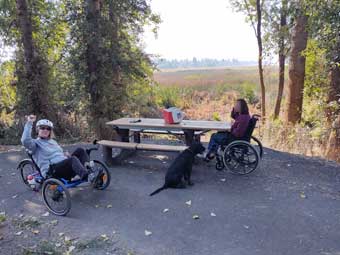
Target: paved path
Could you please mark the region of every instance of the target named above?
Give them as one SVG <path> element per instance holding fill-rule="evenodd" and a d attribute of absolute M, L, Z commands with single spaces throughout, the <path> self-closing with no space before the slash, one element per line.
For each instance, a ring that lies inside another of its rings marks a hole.
<path fill-rule="evenodd" d="M 61 233 L 75 240 L 75 253 L 84 254 L 91 254 L 91 249 L 79 250 L 77 244 L 83 240 L 90 240 L 105 234 L 102 239 L 108 239 L 109 245 L 92 248 L 99 254 L 121 254 L 170 255 L 228 254 L 232 255 L 317 254 L 327 255 L 340 253 L 340 165 L 326 161 L 298 156 L 266 149 L 260 168 L 248 176 L 236 176 L 226 172 L 217 172 L 212 163 L 208 164 L 201 162 L 194 166 L 193 176 L 194 186 L 184 190 L 166 190 L 152 197 L 147 195 L 162 185 L 165 171 L 175 154 L 159 154 L 151 152 L 141 152 L 130 158 L 120 166 L 111 168 L 113 178 L 110 187 L 104 191 L 94 191 L 88 187 L 72 190 L 72 208 L 67 217 L 41 216 L 47 211 L 42 201 L 40 193 L 29 191 L 21 182 L 15 169 L 17 164 L 24 156 L 21 152 L 12 152 L 0 153 L 0 212 L 6 212 L 8 219 L 0 227 L 3 237 L 0 241 L 1 254 L 21 254 L 22 247 L 46 239 L 54 244 L 63 239 Z M 18 227 L 18 219 L 34 216 L 43 223 L 35 228 L 41 232 L 34 234 L 32 228 L 25 229 Z M 70 244 L 62 243 L 63 249 L 70 249 Z M 153 233 L 149 236 L 145 236 L 145 229 Z M 59 221 L 49 229 L 49 223 Z M 194 220 L 192 215 L 198 215 L 200 219 Z M 191 206 L 185 203 L 191 199 Z M 167 208 L 167 212 L 162 211 Z"/>

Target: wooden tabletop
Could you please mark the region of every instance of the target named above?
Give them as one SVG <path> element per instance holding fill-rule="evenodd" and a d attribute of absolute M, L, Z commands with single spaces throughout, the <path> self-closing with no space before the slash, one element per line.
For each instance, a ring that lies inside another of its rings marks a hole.
<path fill-rule="evenodd" d="M 165 123 L 164 119 L 144 118 L 123 118 L 108 122 L 105 124 L 124 129 L 152 129 L 173 131 L 180 130 L 189 130 L 204 131 L 208 130 L 225 131 L 229 131 L 231 127 L 231 123 L 218 121 L 191 120 L 184 120 L 178 124 L 169 124 Z M 138 123 L 134 121 L 140 120 Z"/>

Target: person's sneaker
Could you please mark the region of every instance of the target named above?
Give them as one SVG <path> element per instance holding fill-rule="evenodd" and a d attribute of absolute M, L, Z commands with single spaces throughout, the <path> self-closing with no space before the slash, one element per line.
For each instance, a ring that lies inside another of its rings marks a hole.
<path fill-rule="evenodd" d="M 209 160 L 206 156 L 203 160 L 203 161 L 208 163 L 209 161 L 210 163 L 210 158 Z"/>
<path fill-rule="evenodd" d="M 199 158 L 204 159 L 205 159 L 207 155 L 207 153 L 202 153 L 200 154 L 195 155 Z"/>
<path fill-rule="evenodd" d="M 204 159 L 205 162 L 209 162 L 211 160 L 215 158 L 215 154 L 211 152 L 209 153 L 207 153 L 205 158 Z"/>
<path fill-rule="evenodd" d="M 94 166 L 94 162 L 92 161 L 88 162 L 85 162 L 84 165 L 86 169 L 90 172 L 91 172 Z"/>
<path fill-rule="evenodd" d="M 85 176 L 82 178 L 78 175 L 77 175 L 72 178 L 71 179 L 72 182 L 79 181 L 79 180 L 84 181 L 88 180 L 87 179 L 87 176 Z"/>
<path fill-rule="evenodd" d="M 96 184 L 98 180 L 102 175 L 102 172 L 104 172 L 100 169 L 95 171 L 94 172 L 89 174 L 88 177 L 88 181 L 93 184 L 96 185 Z"/>
<path fill-rule="evenodd" d="M 97 171 L 89 173 L 88 178 L 88 182 L 93 183 L 94 183 L 98 176 L 99 172 L 100 171 Z"/>

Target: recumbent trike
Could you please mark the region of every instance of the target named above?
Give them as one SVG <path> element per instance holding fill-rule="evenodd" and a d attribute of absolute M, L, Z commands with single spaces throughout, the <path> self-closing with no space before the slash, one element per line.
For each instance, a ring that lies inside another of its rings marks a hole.
<path fill-rule="evenodd" d="M 53 178 L 51 173 L 54 169 L 49 170 L 46 178 L 43 177 L 39 168 L 35 162 L 30 151 L 26 149 L 29 159 L 25 159 L 20 162 L 17 168 L 20 172 L 23 182 L 31 189 L 37 191 L 41 188 L 44 202 L 48 209 L 54 214 L 61 216 L 67 215 L 71 208 L 71 198 L 68 189 L 76 187 L 81 184 L 87 182 L 82 180 L 70 180 Z M 92 185 L 94 189 L 103 190 L 109 186 L 111 178 L 108 168 L 103 162 L 96 160 L 91 160 L 89 170 L 91 172 L 100 171 L 100 174 L 97 179 Z M 90 156 L 91 151 L 99 149 L 97 148 L 86 149 L 87 154 Z M 32 178 L 34 184 L 32 184 Z"/>

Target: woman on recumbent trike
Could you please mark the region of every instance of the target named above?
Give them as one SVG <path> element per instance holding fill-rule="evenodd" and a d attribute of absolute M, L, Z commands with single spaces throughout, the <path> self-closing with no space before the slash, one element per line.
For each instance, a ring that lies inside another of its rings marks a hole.
<path fill-rule="evenodd" d="M 53 123 L 46 119 L 39 120 L 36 125 L 36 129 L 38 137 L 34 140 L 31 136 L 33 124 L 36 119 L 36 115 L 29 115 L 27 119 L 22 136 L 21 141 L 28 152 L 31 160 L 23 160 L 19 165 L 18 169 L 20 170 L 24 183 L 28 185 L 32 178 L 32 175 L 39 180 L 43 184 L 42 189 L 43 198 L 48 208 L 54 213 L 58 215 L 65 215 L 70 209 L 70 196 L 67 189 L 74 187 L 82 183 L 87 182 L 91 183 L 95 189 L 104 189 L 110 184 L 110 175 L 106 165 L 97 160 L 90 161 L 90 152 L 94 148 L 86 150 L 82 148 L 78 148 L 71 154 L 65 152 L 53 138 Z M 78 175 L 78 180 L 72 179 Z M 29 170 L 25 170 L 28 166 Z"/>

